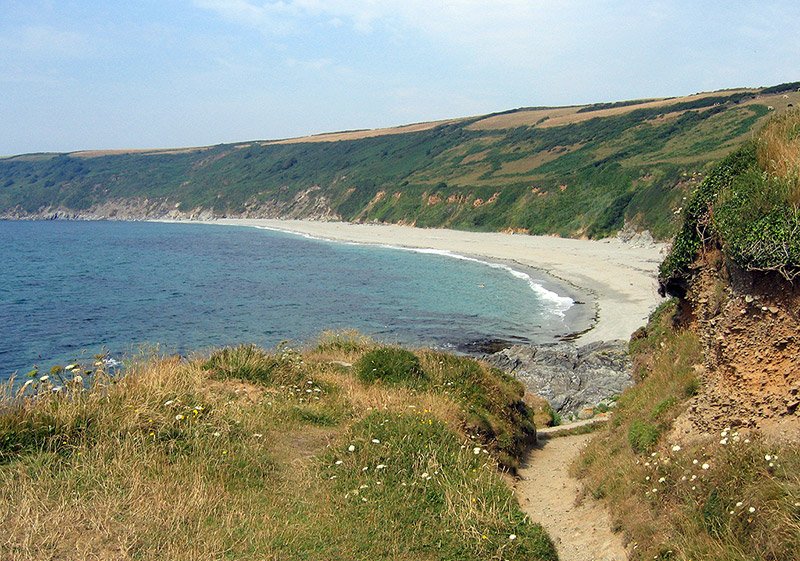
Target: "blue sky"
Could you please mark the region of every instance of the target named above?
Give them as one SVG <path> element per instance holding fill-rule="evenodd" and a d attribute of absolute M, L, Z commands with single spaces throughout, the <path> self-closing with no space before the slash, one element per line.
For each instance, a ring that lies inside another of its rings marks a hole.
<path fill-rule="evenodd" d="M 289 137 L 339 130 L 381 127 L 486 113 L 524 106 L 561 105 L 680 95 L 739 86 L 763 86 L 800 80 L 800 1 L 745 1 L 463 0 L 166 0 L 88 1 L 0 0 L 0 155 L 42 151 L 188 146 Z"/>

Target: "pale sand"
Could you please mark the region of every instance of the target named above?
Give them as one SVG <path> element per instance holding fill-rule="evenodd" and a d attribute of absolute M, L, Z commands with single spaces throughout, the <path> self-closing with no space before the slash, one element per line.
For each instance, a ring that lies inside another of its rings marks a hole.
<path fill-rule="evenodd" d="M 495 233 L 480 233 L 441 229 L 423 229 L 406 226 L 313 221 L 259 219 L 220 219 L 212 222 L 217 224 L 272 228 L 326 239 L 371 244 L 388 244 L 405 247 L 444 250 L 494 261 L 505 261 L 543 271 L 591 295 L 596 312 L 592 327 L 575 341 L 580 344 L 601 340 L 628 339 L 634 331 L 645 324 L 649 315 L 661 300 L 657 292 L 656 273 L 663 256 L 663 243 L 647 247 L 636 247 L 616 239 L 596 241 Z M 563 287 L 562 294 L 573 296 L 575 292 Z"/>

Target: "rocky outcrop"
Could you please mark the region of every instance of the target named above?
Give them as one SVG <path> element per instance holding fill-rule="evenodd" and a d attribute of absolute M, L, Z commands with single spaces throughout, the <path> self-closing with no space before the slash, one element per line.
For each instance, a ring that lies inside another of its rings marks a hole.
<path fill-rule="evenodd" d="M 564 416 L 581 417 L 583 412 L 603 404 L 613 405 L 613 397 L 633 383 L 631 364 L 627 351 L 627 342 L 618 341 L 598 342 L 579 347 L 572 343 L 562 343 L 545 346 L 514 346 L 484 357 L 487 362 L 513 375 L 525 384 L 528 392 L 546 399 L 553 410 Z"/>

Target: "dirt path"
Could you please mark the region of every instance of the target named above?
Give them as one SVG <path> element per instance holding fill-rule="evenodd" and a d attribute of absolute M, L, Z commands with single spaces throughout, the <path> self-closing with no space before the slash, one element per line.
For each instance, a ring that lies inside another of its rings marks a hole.
<path fill-rule="evenodd" d="M 527 463 L 519 472 L 520 478 L 515 487 L 519 503 L 532 520 L 543 525 L 555 543 L 561 561 L 625 561 L 627 557 L 620 536 L 611 532 L 610 517 L 603 506 L 590 498 L 584 499 L 581 505 L 575 506 L 580 487 L 579 482 L 569 476 L 569 467 L 591 436 L 587 434 L 542 440 L 530 453 Z"/>

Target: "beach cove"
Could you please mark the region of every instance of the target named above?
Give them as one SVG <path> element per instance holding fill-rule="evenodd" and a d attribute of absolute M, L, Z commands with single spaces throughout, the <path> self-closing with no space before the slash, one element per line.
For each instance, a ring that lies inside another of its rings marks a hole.
<path fill-rule="evenodd" d="M 631 244 L 617 238 L 590 240 L 498 233 L 473 232 L 442 229 L 422 229 L 409 226 L 382 224 L 360 224 L 326 221 L 259 219 L 217 219 L 214 224 L 273 229 L 335 241 L 445 251 L 493 262 L 507 263 L 520 270 L 532 269 L 548 275 L 561 285 L 560 295 L 567 295 L 580 302 L 581 294 L 586 296 L 584 305 L 589 309 L 577 323 L 587 326 L 577 333 L 574 340 L 578 344 L 629 338 L 633 331 L 646 324 L 648 316 L 662 300 L 657 291 L 656 275 L 666 244 Z"/>

